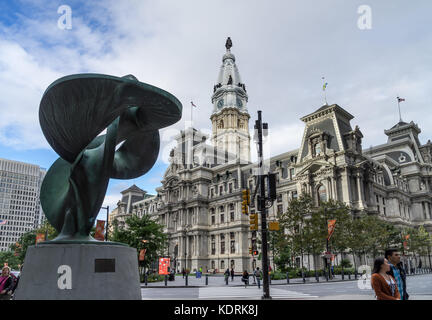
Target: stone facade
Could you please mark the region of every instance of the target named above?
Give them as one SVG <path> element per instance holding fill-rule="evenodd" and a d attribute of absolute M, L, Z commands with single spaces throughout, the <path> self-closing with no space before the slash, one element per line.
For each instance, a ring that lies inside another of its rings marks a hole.
<path fill-rule="evenodd" d="M 192 128 L 183 131 L 176 137 L 177 145 L 170 154 L 170 164 L 157 191 L 157 195 L 132 203 L 123 214 L 149 214 L 162 223 L 169 237 L 169 248 L 167 253 L 172 259 L 172 266 L 179 270 L 186 268 L 191 270 L 201 268 L 221 272 L 232 267 L 238 272 L 261 265 L 256 256 L 251 256 L 248 249 L 255 244 L 260 233 L 249 231 L 249 218 L 241 213 L 241 189 L 250 188 L 252 192 L 256 189 L 254 171 L 258 164 L 250 162 L 250 142 L 246 87 L 241 81 L 234 57 L 228 47 L 212 97 L 213 113 L 210 118 L 212 123 L 212 145 L 207 144 L 208 136 Z M 314 112 L 301 118 L 305 125 L 303 137 L 299 148 L 273 157 L 269 161 L 271 171 L 277 174 L 277 199 L 268 211 L 268 221 L 275 221 L 278 213 L 285 211 L 290 201 L 304 192 L 312 195 L 317 206 L 323 201 L 331 199 L 342 201 L 351 207 L 353 216 L 363 213 L 376 215 L 397 225 L 414 227 L 422 225 L 432 233 L 432 179 L 432 145 L 430 141 L 422 146 L 418 137 L 420 130 L 416 124 L 400 122 L 384 133 L 389 137 L 387 143 L 364 150 L 362 146 L 363 135 L 358 126 L 352 127 L 351 121 L 354 117 L 340 106 L 334 104 L 322 106 Z M 305 259 L 305 267 L 322 267 L 322 259 Z M 256 211 L 256 201 L 249 206 L 252 213 Z"/>

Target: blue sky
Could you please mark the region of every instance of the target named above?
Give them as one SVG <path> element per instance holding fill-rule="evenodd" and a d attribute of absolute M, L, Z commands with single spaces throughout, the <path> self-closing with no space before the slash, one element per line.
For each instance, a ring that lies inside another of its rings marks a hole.
<path fill-rule="evenodd" d="M 326 77 L 328 103 L 337 103 L 353 115 L 352 126 L 358 125 L 364 134 L 363 147 L 385 143 L 384 129 L 392 127 L 399 119 L 396 99 L 398 95 L 406 99 L 401 105 L 403 120 L 416 122 L 421 129 L 420 141 L 424 143 L 432 137 L 432 122 L 430 89 L 432 81 L 432 32 L 430 26 L 431 1 L 421 0 L 410 3 L 399 0 L 348 1 L 340 0 L 269 1 L 265 2 L 255 0 L 221 1 L 183 0 L 149 1 L 141 0 L 69 1 L 22 0 L 0 2 L 0 157 L 33 163 L 48 169 L 57 157 L 46 141 L 40 129 L 38 118 L 39 103 L 44 91 L 53 81 L 68 74 L 92 72 L 122 76 L 133 73 L 140 81 L 157 86 L 175 95 L 184 105 L 183 119 L 172 127 L 161 130 L 161 151 L 158 161 L 149 173 L 133 181 L 111 180 L 104 205 L 113 207 L 120 198 L 120 191 L 134 183 L 151 194 L 160 184 L 174 136 L 190 118 L 190 100 L 198 106 L 194 113 L 194 127 L 210 133 L 211 96 L 225 50 L 225 40 L 229 35 L 233 42 L 232 52 L 249 95 L 248 108 L 253 122 L 257 110 L 263 110 L 263 119 L 269 123 L 271 154 L 277 154 L 299 148 L 304 124 L 298 119 L 323 105 L 322 76 Z M 72 29 L 58 28 L 58 19 L 62 16 L 57 11 L 61 5 L 69 5 L 72 11 Z M 363 30 L 358 27 L 359 7 L 366 4 L 371 8 L 371 29 Z"/>

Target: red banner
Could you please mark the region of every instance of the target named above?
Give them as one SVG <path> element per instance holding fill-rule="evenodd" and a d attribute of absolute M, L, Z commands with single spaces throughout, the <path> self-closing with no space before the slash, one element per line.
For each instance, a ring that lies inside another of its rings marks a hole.
<path fill-rule="evenodd" d="M 159 258 L 159 274 L 164 275 L 169 275 L 168 268 L 170 264 L 170 258 Z"/>
<path fill-rule="evenodd" d="M 335 227 L 336 220 L 328 220 L 328 236 L 327 240 L 331 240 L 330 239 L 334 231 Z"/>
<path fill-rule="evenodd" d="M 140 249 L 139 260 L 140 261 L 144 261 L 145 257 L 146 249 L 142 249 L 141 251 Z"/>
<path fill-rule="evenodd" d="M 38 233 L 36 236 L 36 243 L 37 245 L 40 241 L 41 242 L 45 241 L 45 234 L 43 233 Z"/>
<path fill-rule="evenodd" d="M 102 241 L 106 240 L 104 238 L 104 231 L 105 221 L 103 220 L 97 220 L 96 230 L 95 233 L 94 238 L 97 240 Z"/>

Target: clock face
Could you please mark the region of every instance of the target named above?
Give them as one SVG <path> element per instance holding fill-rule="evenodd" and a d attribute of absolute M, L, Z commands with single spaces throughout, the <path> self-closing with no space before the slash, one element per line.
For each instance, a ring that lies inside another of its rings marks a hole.
<path fill-rule="evenodd" d="M 224 103 L 223 99 L 222 99 L 218 101 L 217 106 L 219 109 L 223 107 Z"/>
<path fill-rule="evenodd" d="M 243 104 L 242 105 L 242 100 L 239 98 L 237 98 L 236 103 L 239 108 L 241 108 Z"/>

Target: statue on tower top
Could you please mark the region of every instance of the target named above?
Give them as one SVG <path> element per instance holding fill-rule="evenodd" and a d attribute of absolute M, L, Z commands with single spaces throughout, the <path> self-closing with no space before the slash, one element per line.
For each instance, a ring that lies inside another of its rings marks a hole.
<path fill-rule="evenodd" d="M 227 50 L 231 50 L 230 49 L 232 46 L 232 42 L 230 38 L 231 37 L 228 37 L 226 42 L 225 46 Z"/>

